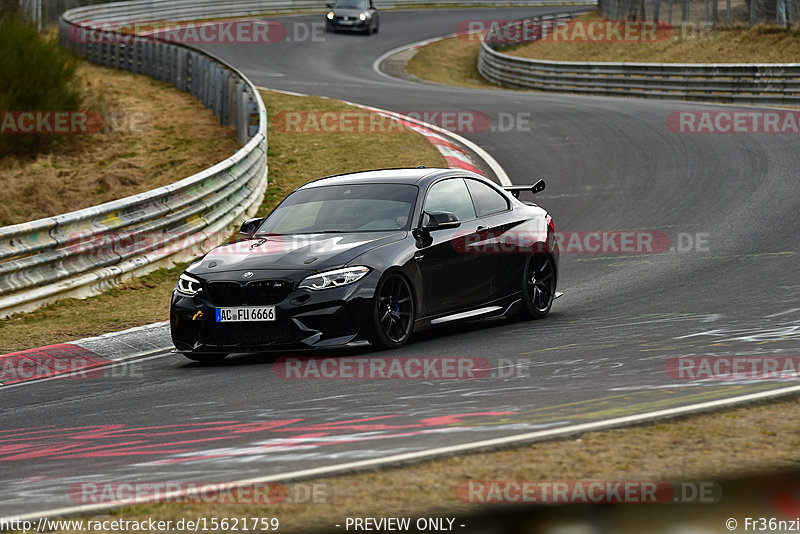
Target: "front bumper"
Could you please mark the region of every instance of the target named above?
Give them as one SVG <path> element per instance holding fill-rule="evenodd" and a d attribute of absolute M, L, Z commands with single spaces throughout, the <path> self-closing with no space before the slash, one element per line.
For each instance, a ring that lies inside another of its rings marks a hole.
<path fill-rule="evenodd" d="M 346 21 L 339 17 L 334 17 L 334 19 L 327 22 L 335 29 L 338 30 L 365 31 L 370 25 L 372 22 L 370 17 L 363 21 L 359 19 L 351 19 Z"/>
<path fill-rule="evenodd" d="M 233 303 L 229 301 L 222 305 L 212 300 L 206 288 L 195 296 L 188 296 L 173 290 L 170 315 L 172 341 L 179 353 L 208 353 L 255 352 L 291 349 L 306 349 L 342 347 L 369 341 L 371 337 L 373 310 L 373 297 L 380 273 L 372 271 L 355 284 L 323 290 L 293 289 L 278 302 L 274 303 L 276 314 L 276 321 L 217 323 L 215 310 L 220 307 L 249 306 L 249 302 Z"/>

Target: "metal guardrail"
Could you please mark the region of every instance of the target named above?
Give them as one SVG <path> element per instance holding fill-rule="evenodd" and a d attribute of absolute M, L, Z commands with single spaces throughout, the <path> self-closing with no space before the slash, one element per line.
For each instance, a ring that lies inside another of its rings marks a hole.
<path fill-rule="evenodd" d="M 66 214 L 0 228 L 0 316 L 31 309 L 64 296 L 84 296 L 108 289 L 134 274 L 141 274 L 172 262 L 194 256 L 216 244 L 221 234 L 258 209 L 267 185 L 267 164 L 266 109 L 255 86 L 235 68 L 210 55 L 178 44 L 162 42 L 154 37 L 133 37 L 125 42 L 112 36 L 104 39 L 102 30 L 92 29 L 93 39 L 69 39 L 84 19 L 98 14 L 116 17 L 136 16 L 127 11 L 129 2 L 74 9 L 63 14 L 59 24 L 62 42 L 92 62 L 143 74 L 172 83 L 181 90 L 188 91 L 210 108 L 223 124 L 235 124 L 238 139 L 245 145 L 232 156 L 208 169 L 172 184 L 144 193 Z"/>
<path fill-rule="evenodd" d="M 500 51 L 508 43 L 483 41 L 479 51 L 477 68 L 481 75 L 490 82 L 509 87 L 550 91 L 612 96 L 632 96 L 649 98 L 751 104 L 799 104 L 800 100 L 800 63 L 786 64 L 679 64 L 657 63 L 562 62 L 524 58 L 505 54 Z M 542 18 L 523 19 L 530 24 L 547 24 Z M 565 21 L 569 16 L 563 15 L 560 20 Z"/>

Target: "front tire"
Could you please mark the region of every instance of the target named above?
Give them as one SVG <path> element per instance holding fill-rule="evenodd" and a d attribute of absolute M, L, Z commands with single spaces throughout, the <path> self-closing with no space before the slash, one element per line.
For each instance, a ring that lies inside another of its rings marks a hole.
<path fill-rule="evenodd" d="M 415 318 L 415 308 L 411 288 L 405 277 L 399 274 L 389 274 L 379 282 L 375 292 L 373 318 L 373 340 L 376 346 L 388 349 L 399 348 L 406 344 L 413 330 Z"/>
<path fill-rule="evenodd" d="M 191 360 L 201 362 L 205 362 L 209 363 L 222 361 L 224 359 L 228 356 L 228 353 L 182 353 L 185 357 Z"/>
<path fill-rule="evenodd" d="M 530 255 L 526 261 L 523 271 L 522 290 L 522 304 L 521 317 L 526 320 L 543 318 L 549 314 L 554 299 L 557 280 L 557 274 L 554 260 L 549 253 L 535 253 Z"/>

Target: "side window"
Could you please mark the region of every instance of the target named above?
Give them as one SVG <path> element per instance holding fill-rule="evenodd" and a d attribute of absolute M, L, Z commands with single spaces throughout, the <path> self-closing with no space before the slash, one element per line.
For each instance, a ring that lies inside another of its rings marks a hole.
<path fill-rule="evenodd" d="M 467 186 L 474 202 L 477 213 L 479 217 L 507 210 L 509 207 L 507 199 L 501 194 L 491 187 L 476 180 L 470 179 L 466 179 Z"/>
<path fill-rule="evenodd" d="M 476 218 L 476 213 L 469 193 L 463 179 L 459 178 L 442 180 L 433 185 L 428 192 L 424 207 L 425 211 L 446 211 L 454 213 L 462 222 Z"/>

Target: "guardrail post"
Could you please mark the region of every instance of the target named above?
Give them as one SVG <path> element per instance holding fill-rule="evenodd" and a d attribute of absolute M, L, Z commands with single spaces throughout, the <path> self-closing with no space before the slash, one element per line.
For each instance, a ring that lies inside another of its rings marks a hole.
<path fill-rule="evenodd" d="M 140 45 L 140 41 L 137 37 L 133 38 L 129 44 L 130 64 L 129 71 L 133 73 L 137 73 L 139 68 L 138 64 L 139 58 Z"/>
<path fill-rule="evenodd" d="M 203 102 L 206 108 L 209 108 L 211 105 L 213 96 L 212 93 L 213 69 L 209 62 L 205 61 L 203 67 Z"/>
<path fill-rule="evenodd" d="M 204 61 L 202 56 L 197 56 L 193 66 L 193 72 L 192 74 L 196 92 L 196 97 L 199 101 L 204 103 L 203 89 L 204 87 Z"/>
<path fill-rule="evenodd" d="M 167 44 L 162 43 L 161 46 L 163 50 L 164 54 L 164 81 L 170 83 L 174 84 L 175 80 L 174 75 L 174 54 L 173 47 Z"/>
<path fill-rule="evenodd" d="M 212 111 L 215 116 L 221 118 L 223 106 L 223 74 L 221 69 L 215 66 L 214 71 L 214 98 Z"/>
<path fill-rule="evenodd" d="M 238 139 L 240 143 L 245 144 L 248 137 L 247 120 L 246 98 L 247 94 L 243 83 L 237 81 L 236 86 L 236 93 L 235 122 L 237 139 Z"/>
<path fill-rule="evenodd" d="M 186 92 L 188 89 L 187 83 L 188 65 L 187 58 L 189 53 L 184 49 L 180 48 L 177 49 L 176 70 L 176 87 L 182 91 Z"/>
<path fill-rule="evenodd" d="M 197 99 L 196 80 L 195 74 L 196 72 L 196 61 L 195 54 L 191 52 L 187 52 L 187 85 L 189 93 Z"/>
<path fill-rule="evenodd" d="M 258 133 L 259 111 L 258 107 L 252 95 L 248 91 L 248 100 L 246 105 L 247 113 L 247 125 L 248 137 L 253 137 Z"/>
<path fill-rule="evenodd" d="M 231 73 L 226 71 L 227 72 L 223 72 L 222 95 L 220 121 L 221 125 L 229 125 L 230 121 L 231 101 L 232 101 L 231 94 L 232 77 Z"/>
<path fill-rule="evenodd" d="M 162 80 L 162 46 L 160 42 L 154 41 L 152 45 L 153 52 L 152 71 L 152 76 L 158 80 Z"/>
<path fill-rule="evenodd" d="M 156 56 L 156 60 L 155 64 L 156 68 L 156 77 L 161 81 L 168 81 L 166 75 L 166 46 L 160 41 L 155 41 Z"/>

